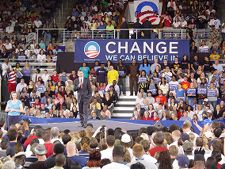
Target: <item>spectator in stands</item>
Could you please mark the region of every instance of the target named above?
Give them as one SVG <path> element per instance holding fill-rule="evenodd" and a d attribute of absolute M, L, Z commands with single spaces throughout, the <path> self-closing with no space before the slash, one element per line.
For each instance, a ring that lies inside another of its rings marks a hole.
<path fill-rule="evenodd" d="M 80 156 L 79 155 L 78 151 L 76 147 L 76 144 L 71 141 L 69 142 L 68 142 L 66 146 L 67 158 L 74 162 L 78 163 L 81 167 L 82 167 L 86 166 L 87 162 L 87 158 Z"/>
<path fill-rule="evenodd" d="M 121 90 L 121 93 L 123 93 L 123 95 L 126 95 L 126 88 L 125 84 L 127 71 L 125 66 L 122 62 L 122 60 L 119 61 L 119 66 L 118 64 L 117 68 L 119 75 L 119 79 L 118 84 Z"/>
<path fill-rule="evenodd" d="M 154 157 L 156 153 L 159 153 L 163 151 L 165 151 L 168 149 L 164 146 L 163 141 L 164 143 L 164 137 L 163 133 L 159 132 L 158 132 L 154 135 L 153 139 L 154 147 L 149 150 L 150 155 L 153 157 Z"/>
<path fill-rule="evenodd" d="M 118 82 L 119 78 L 119 74 L 117 70 L 115 70 L 113 66 L 110 66 L 109 68 L 109 72 L 108 70 L 107 76 L 108 86 L 112 85 L 114 80 L 117 82 Z"/>
<path fill-rule="evenodd" d="M 66 160 L 65 155 L 61 154 L 57 154 L 59 155 L 56 155 L 55 160 L 55 166 L 51 169 L 64 169 L 64 167 L 62 167 L 66 164 Z"/>
<path fill-rule="evenodd" d="M 82 168 L 84 169 L 92 169 L 90 168 L 96 169 L 100 169 L 101 154 L 99 150 L 92 150 L 89 156 L 89 160 L 87 162 L 87 167 Z"/>
<path fill-rule="evenodd" d="M 120 39 L 129 39 L 129 34 L 128 25 L 126 20 L 123 16 L 120 28 L 121 29 L 120 34 Z"/>
<path fill-rule="evenodd" d="M 112 155 L 113 157 L 113 162 L 109 164 L 104 166 L 103 169 L 110 169 L 114 168 L 121 169 L 129 169 L 129 167 L 123 164 L 124 160 L 125 149 L 124 147 L 120 145 L 115 145 L 117 146 L 114 146 Z"/>
<path fill-rule="evenodd" d="M 47 152 L 44 145 L 40 144 L 39 144 L 35 147 L 34 152 L 35 150 L 35 156 L 37 157 L 38 161 L 35 162 L 30 165 L 29 168 L 38 169 L 46 167 L 44 166 L 46 158 L 46 154 Z"/>
<path fill-rule="evenodd" d="M 223 70 L 223 66 L 220 64 L 218 60 L 215 60 L 215 64 L 214 62 L 213 67 L 217 72 L 217 74 L 221 74 Z"/>
<path fill-rule="evenodd" d="M 135 158 L 136 159 L 132 161 L 129 165 L 131 166 L 131 165 L 139 162 L 143 164 L 144 165 L 146 169 L 151 169 L 149 168 L 155 169 L 157 168 L 155 164 L 150 161 L 149 161 L 146 159 L 144 157 L 145 152 L 144 151 L 143 146 L 139 144 L 135 144 L 133 147 L 133 154 Z"/>

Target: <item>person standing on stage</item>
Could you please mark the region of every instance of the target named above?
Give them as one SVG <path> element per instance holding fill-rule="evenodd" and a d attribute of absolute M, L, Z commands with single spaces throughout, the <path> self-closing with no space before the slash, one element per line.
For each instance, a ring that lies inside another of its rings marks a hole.
<path fill-rule="evenodd" d="M 25 113 L 24 112 L 23 106 L 21 101 L 17 99 L 17 94 L 15 91 L 11 93 L 11 100 L 8 101 L 6 107 L 5 112 L 8 112 L 7 120 L 6 125 L 7 129 L 12 125 L 20 122 L 21 119 L 20 118 L 21 113 Z"/>
<path fill-rule="evenodd" d="M 89 79 L 84 77 L 84 75 L 82 71 L 78 71 L 78 77 L 74 82 L 75 86 L 74 88 L 78 93 L 78 99 L 79 111 L 81 123 L 81 126 L 85 128 L 87 125 L 88 117 L 88 113 L 89 101 L 92 95 L 91 85 Z"/>
<path fill-rule="evenodd" d="M 128 72 L 129 70 L 129 75 L 130 89 L 130 93 L 131 97 L 133 95 L 133 91 L 135 91 L 135 95 L 137 95 L 137 88 L 138 90 L 137 83 L 138 75 L 139 71 L 138 70 L 138 66 L 136 62 L 136 60 L 132 60 L 132 63 L 129 67 Z"/>

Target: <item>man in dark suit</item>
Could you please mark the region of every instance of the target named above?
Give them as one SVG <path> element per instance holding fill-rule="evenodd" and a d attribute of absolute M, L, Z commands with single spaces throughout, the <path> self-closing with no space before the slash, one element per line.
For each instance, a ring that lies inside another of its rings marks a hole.
<path fill-rule="evenodd" d="M 88 114 L 89 102 L 92 95 L 92 91 L 90 82 L 88 78 L 84 78 L 83 73 L 82 71 L 78 71 L 78 77 L 74 82 L 75 86 L 74 88 L 78 93 L 78 98 L 79 112 L 80 116 L 81 124 L 82 127 L 86 128 L 88 119 Z"/>

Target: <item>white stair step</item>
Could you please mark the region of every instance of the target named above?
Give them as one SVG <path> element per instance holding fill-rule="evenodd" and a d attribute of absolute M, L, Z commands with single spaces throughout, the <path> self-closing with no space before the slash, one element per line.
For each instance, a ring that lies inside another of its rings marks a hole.
<path fill-rule="evenodd" d="M 123 99 L 132 99 L 136 100 L 137 96 L 121 96 L 118 98 Z"/>
<path fill-rule="evenodd" d="M 133 113 L 114 113 L 113 112 L 112 117 L 125 118 L 131 118 L 133 115 Z"/>
<path fill-rule="evenodd" d="M 136 101 L 119 101 L 115 104 L 118 105 L 126 105 L 135 106 Z"/>
<path fill-rule="evenodd" d="M 134 107 L 132 106 L 130 107 L 114 107 L 114 110 L 119 111 L 132 111 L 133 113 Z"/>

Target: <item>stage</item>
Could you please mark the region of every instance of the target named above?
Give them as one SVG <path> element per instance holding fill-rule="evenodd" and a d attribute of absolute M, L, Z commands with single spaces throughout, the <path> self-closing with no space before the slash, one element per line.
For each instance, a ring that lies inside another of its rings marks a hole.
<path fill-rule="evenodd" d="M 175 124 L 181 128 L 184 122 L 184 121 L 163 120 L 159 121 L 154 121 L 134 120 L 125 119 L 113 118 L 115 119 L 105 120 L 89 120 L 88 123 L 92 123 L 94 127 L 94 129 L 96 129 L 104 124 L 107 128 L 111 128 L 115 129 L 116 127 L 120 127 L 124 130 L 137 130 L 141 128 L 142 127 L 154 126 L 159 127 L 168 127 Z M 24 119 L 27 118 L 31 121 L 31 126 L 40 125 L 44 128 L 58 127 L 61 131 L 68 129 L 75 132 L 83 129 L 85 128 L 80 127 L 80 121 L 79 119 L 69 118 L 39 118 L 33 117 L 23 116 Z M 192 126 L 194 130 L 196 133 L 200 133 L 200 132 L 197 128 L 192 121 Z M 203 121 L 197 123 L 202 126 L 206 123 Z"/>
<path fill-rule="evenodd" d="M 151 125 L 149 124 L 144 124 L 134 123 L 118 121 L 106 120 L 90 120 L 87 122 L 93 124 L 94 128 L 95 129 L 96 129 L 101 126 L 104 125 L 108 128 L 116 129 L 114 128 L 119 127 L 120 127 L 124 130 L 137 130 L 141 128 L 142 127 L 147 127 Z M 76 132 L 81 130 L 85 128 L 80 127 L 80 122 L 78 121 L 73 121 L 75 122 L 70 122 L 54 123 L 50 123 L 42 124 L 44 123 L 38 124 L 38 123 L 34 125 L 40 125 L 44 128 L 57 127 L 62 131 L 66 129 L 68 129 Z"/>

